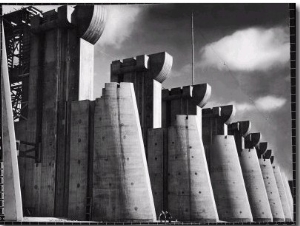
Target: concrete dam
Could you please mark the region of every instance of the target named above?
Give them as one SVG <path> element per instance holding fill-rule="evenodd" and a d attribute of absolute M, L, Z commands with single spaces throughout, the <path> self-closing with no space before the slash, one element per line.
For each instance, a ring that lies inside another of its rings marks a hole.
<path fill-rule="evenodd" d="M 234 105 L 215 106 L 211 108 L 205 108 L 213 91 L 208 83 L 164 89 L 161 84 L 171 76 L 173 57 L 166 52 L 135 56 L 129 56 L 125 59 L 117 59 L 111 63 L 110 81 L 102 89 L 102 96 L 93 98 L 94 80 L 94 45 L 100 39 L 105 27 L 107 11 L 101 5 L 78 5 L 74 7 L 62 6 L 55 10 L 42 13 L 33 8 L 26 8 L 4 16 L 9 23 L 4 24 L 3 48 L 8 52 L 2 51 L 2 87 L 3 125 L 4 199 L 4 220 L 21 221 L 24 216 L 66 218 L 70 220 L 108 222 L 157 222 L 161 211 L 168 211 L 172 216 L 172 221 L 204 223 L 231 222 L 294 222 L 294 202 L 286 176 L 274 161 L 275 157 L 267 142 L 261 139 L 261 133 L 251 131 L 250 120 L 234 121 L 236 110 Z M 22 45 L 28 64 L 26 75 L 22 74 L 9 64 L 10 60 L 9 47 L 16 32 L 16 25 L 22 30 Z M 27 102 L 18 113 L 24 117 L 14 122 L 10 87 L 14 83 L 21 84 L 21 97 Z M 26 18 L 30 26 L 20 22 L 20 18 Z"/>

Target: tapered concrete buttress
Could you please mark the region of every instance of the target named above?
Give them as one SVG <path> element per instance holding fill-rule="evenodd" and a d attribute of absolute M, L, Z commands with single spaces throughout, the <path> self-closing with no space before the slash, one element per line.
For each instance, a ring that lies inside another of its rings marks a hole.
<path fill-rule="evenodd" d="M 129 58 L 112 62 L 111 67 L 111 82 L 129 82 L 133 83 L 137 100 L 137 104 L 140 120 L 144 142 L 146 153 L 146 157 L 148 157 L 148 140 L 147 133 L 148 129 L 161 128 L 162 114 L 161 115 L 162 107 L 162 82 L 167 79 L 170 73 L 173 62 L 172 56 L 165 52 L 161 52 L 149 55 L 141 55 L 134 58 Z"/>
<path fill-rule="evenodd" d="M 285 221 L 290 222 L 288 221 L 292 221 L 292 214 L 293 216 L 291 209 L 290 211 L 290 207 L 287 196 L 287 192 L 284 186 L 281 174 L 280 167 L 276 165 L 273 164 L 273 169 L 277 186 L 278 188 L 280 198 L 283 210 L 285 218 Z"/>
<path fill-rule="evenodd" d="M 285 218 L 280 198 L 273 170 L 270 160 L 271 159 L 259 159 L 260 166 L 262 173 L 269 201 L 273 217 L 273 221 L 276 222 L 281 222 L 285 221 Z"/>
<path fill-rule="evenodd" d="M 4 210 L 5 220 L 20 221 L 23 219 L 21 191 L 20 185 L 19 172 L 16 144 L 15 133 L 11 100 L 11 96 L 9 78 L 8 72 L 7 59 L 4 35 L 3 24 L 2 27 L 2 54 L 1 83 L 1 95 L 3 107 L 2 112 L 2 127 L 3 131 L 2 138 L 3 146 L 2 154 L 3 152 L 4 172 Z"/>
<path fill-rule="evenodd" d="M 96 100 L 95 107 L 94 132 L 94 145 L 93 190 L 93 220 L 110 221 L 154 221 L 156 217 L 149 175 L 146 160 L 144 147 L 133 85 L 130 83 L 107 83 L 105 87 L 102 98 Z"/>
<path fill-rule="evenodd" d="M 283 182 L 286 192 L 289 203 L 290 209 L 293 214 L 292 217 L 293 215 L 293 220 L 294 218 L 294 204 L 293 197 L 291 192 L 290 187 L 288 183 L 288 181 L 286 176 L 282 171 L 281 173 Z"/>
<path fill-rule="evenodd" d="M 253 219 L 256 222 L 272 222 L 273 220 L 272 213 L 270 207 L 269 202 L 264 183 L 258 159 L 258 154 L 255 148 L 258 145 L 261 135 L 260 133 L 249 133 L 250 128 L 251 126 L 250 121 L 242 121 L 230 124 L 229 129 L 230 134 L 234 134 L 237 148 L 239 155 L 240 163 L 242 171 L 246 189 L 252 213 Z"/>
<path fill-rule="evenodd" d="M 202 138 L 201 125 L 197 115 L 177 115 L 175 126 L 169 127 L 168 142 L 168 168 L 169 172 L 168 183 L 168 207 L 169 207 L 168 211 L 172 214 L 173 218 L 182 221 L 212 222 L 216 222 L 219 220 L 208 170 Z"/>
<path fill-rule="evenodd" d="M 210 172 L 212 184 L 213 189 L 218 212 L 220 220 L 232 222 L 249 222 L 253 221 L 253 219 L 247 194 L 244 181 L 242 172 L 236 147 L 234 137 L 229 135 L 214 135 L 213 137 L 211 149 L 211 167 Z"/>
<path fill-rule="evenodd" d="M 258 158 L 257 159 L 257 154 L 255 149 L 243 149 L 240 155 L 240 162 L 243 174 L 245 184 L 254 221 L 259 222 L 272 222 L 273 220 L 272 214 L 267 194 L 265 187 L 263 178 Z"/>

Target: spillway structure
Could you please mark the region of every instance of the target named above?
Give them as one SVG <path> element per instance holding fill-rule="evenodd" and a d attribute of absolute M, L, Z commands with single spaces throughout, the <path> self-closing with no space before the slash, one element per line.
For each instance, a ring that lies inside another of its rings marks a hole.
<path fill-rule="evenodd" d="M 12 62 L 5 63 L 5 50 L 2 54 L 1 97 L 3 134 L 1 138 L 3 152 L 4 176 L 0 175 L 0 188 L 5 190 L 5 197 L 0 196 L 0 202 L 4 201 L 5 207 L 1 209 L 7 220 L 21 221 L 23 216 L 38 217 L 62 217 L 72 220 L 106 222 L 156 222 L 163 211 L 168 211 L 177 222 L 205 223 L 230 222 L 238 223 L 251 222 L 280 222 L 293 220 L 293 199 L 286 177 L 280 168 L 266 142 L 260 142 L 261 133 L 250 133 L 251 123 L 247 121 L 232 122 L 235 114 L 235 107 L 231 105 L 204 108 L 211 96 L 212 88 L 206 83 L 164 89 L 162 83 L 172 75 L 173 57 L 166 52 L 143 55 L 112 61 L 110 79 L 102 90 L 102 96 L 94 97 L 94 45 L 100 38 L 105 28 L 107 11 L 100 5 L 78 5 L 74 7 L 65 6 L 43 13 L 30 8 L 27 13 L 30 23 L 18 18 L 3 27 L 13 29 L 15 22 L 27 23 L 21 47 L 27 49 L 26 63 L 29 67 L 25 74 L 16 74 L 17 68 L 7 68 Z M 26 109 L 17 109 L 23 117 L 14 123 L 10 99 L 10 87 L 15 80 L 21 81 L 22 97 L 26 102 Z M 11 20 L 18 13 L 5 17 Z M 9 34 L 14 34 L 12 29 Z"/>
<path fill-rule="evenodd" d="M 233 135 L 228 135 L 228 127 L 227 127 L 235 113 L 235 109 L 233 105 L 229 105 L 225 106 L 215 107 L 211 109 L 203 109 L 203 121 L 209 119 L 210 123 L 205 124 L 209 126 L 208 131 L 210 131 L 211 137 L 205 141 L 210 143 L 209 153 L 208 151 L 209 156 L 208 160 L 210 165 L 209 170 L 217 208 L 220 220 L 232 222 L 251 222 L 253 219 L 244 180 L 237 149 Z"/>

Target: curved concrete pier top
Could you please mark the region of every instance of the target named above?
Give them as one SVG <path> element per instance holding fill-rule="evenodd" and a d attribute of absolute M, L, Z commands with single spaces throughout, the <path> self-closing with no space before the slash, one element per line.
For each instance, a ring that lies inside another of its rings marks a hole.
<path fill-rule="evenodd" d="M 166 52 L 159 52 L 161 53 L 157 53 L 149 55 L 140 55 L 135 57 L 123 59 L 122 61 L 120 60 L 113 61 L 111 65 L 111 73 L 114 75 L 119 75 L 127 73 L 135 72 L 140 71 L 138 72 L 145 71 L 149 71 L 152 78 L 153 79 L 161 83 L 169 77 L 170 73 L 173 63 L 173 57 L 169 54 Z M 134 62 L 134 64 L 131 63 Z"/>
<path fill-rule="evenodd" d="M 149 55 L 148 54 L 149 58 L 148 66 L 149 68 L 152 72 L 153 79 L 161 83 L 169 77 L 173 62 L 173 57 L 166 52 L 159 52 L 161 53 L 157 53 Z"/>
<path fill-rule="evenodd" d="M 177 99 L 189 99 L 192 103 L 193 105 L 198 106 L 202 108 L 206 105 L 211 95 L 211 86 L 206 83 L 202 83 L 204 84 L 199 84 L 191 86 L 186 86 L 173 88 L 169 90 L 170 89 L 163 89 L 162 92 L 162 96 L 164 101 L 171 101 Z"/>
<path fill-rule="evenodd" d="M 268 149 L 263 155 L 263 158 L 266 159 L 270 159 L 272 155 L 272 150 Z"/>
<path fill-rule="evenodd" d="M 255 147 L 258 144 L 261 137 L 261 134 L 259 133 L 252 133 L 248 134 L 245 138 L 245 148 L 249 149 L 250 147 L 250 149 Z"/>
<path fill-rule="evenodd" d="M 237 121 L 239 122 L 234 122 L 228 125 L 228 130 L 229 134 L 231 134 L 233 135 L 237 133 L 238 134 L 243 137 L 247 136 L 249 133 L 251 129 L 251 122 L 249 121 Z"/>
<path fill-rule="evenodd" d="M 220 123 L 222 123 L 229 124 L 235 115 L 236 111 L 236 107 L 235 109 L 234 105 L 228 105 L 224 106 L 214 107 L 213 110 L 212 108 L 214 116 L 218 117 Z"/>
<path fill-rule="evenodd" d="M 222 123 L 227 125 L 230 124 L 236 112 L 236 107 L 235 109 L 234 105 L 227 105 L 223 106 L 218 106 L 211 108 L 206 108 L 202 110 L 203 117 L 207 117 L 214 118 L 218 120 L 218 124 L 221 125 Z"/>
<path fill-rule="evenodd" d="M 206 105 L 211 96 L 211 86 L 209 84 L 205 83 L 204 84 L 200 84 L 192 86 L 193 87 L 192 94 L 194 98 L 194 99 L 197 103 L 198 106 L 202 108 L 203 107 Z"/>
<path fill-rule="evenodd" d="M 100 5 L 77 5 L 73 14 L 72 15 L 72 23 L 76 24 L 78 28 L 78 30 L 80 37 L 89 42 L 92 44 L 94 44 L 98 41 L 102 34 L 105 27 L 106 19 L 106 8 Z"/>
<path fill-rule="evenodd" d="M 260 142 L 256 145 L 256 149 L 258 158 L 261 158 L 264 153 L 266 152 L 268 145 L 268 143 L 266 142 Z"/>

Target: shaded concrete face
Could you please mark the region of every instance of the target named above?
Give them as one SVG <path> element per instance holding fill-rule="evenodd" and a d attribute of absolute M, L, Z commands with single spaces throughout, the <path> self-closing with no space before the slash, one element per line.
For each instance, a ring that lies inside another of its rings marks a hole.
<path fill-rule="evenodd" d="M 280 198 L 283 210 L 286 222 L 287 221 L 292 221 L 293 217 L 292 211 L 291 211 L 289 203 L 287 196 L 287 192 L 284 186 L 279 166 L 273 165 L 273 169 L 277 186 L 278 188 Z"/>
<path fill-rule="evenodd" d="M 284 185 L 288 200 L 290 209 L 293 215 L 293 220 L 294 218 L 294 202 L 293 198 L 288 182 L 286 175 L 282 172 L 281 171 L 282 179 Z"/>
<path fill-rule="evenodd" d="M 276 222 L 281 222 L 285 221 L 285 218 L 281 202 L 280 197 L 273 170 L 271 163 L 269 159 L 259 159 L 260 166 L 262 173 L 264 181 L 265 186 L 267 193 L 273 217 L 273 221 Z"/>
<path fill-rule="evenodd" d="M 254 221 L 259 222 L 272 222 L 273 218 L 267 194 L 265 187 L 264 182 L 260 168 L 260 166 L 255 149 L 243 149 L 240 155 L 240 162 L 243 174 L 245 185 L 247 192 L 250 205 Z"/>
<path fill-rule="evenodd" d="M 4 35 L 3 24 L 2 25 L 2 49 L 1 86 L 1 99 L 3 106 L 2 113 L 2 127 L 3 131 L 2 138 L 3 146 L 2 154 L 3 152 L 4 172 L 4 210 L 5 220 L 20 221 L 23 219 L 21 191 L 20 186 L 19 171 L 17 153 L 15 133 L 11 100 L 11 96 L 9 78 L 8 72 L 7 59 Z"/>
<path fill-rule="evenodd" d="M 91 178 L 87 176 L 89 172 L 88 173 L 89 156 L 91 153 L 89 141 L 93 134 L 90 133 L 89 125 L 90 123 L 90 101 L 87 100 L 83 101 L 74 101 L 71 103 L 70 138 L 70 162 L 69 177 L 68 212 L 68 219 L 79 220 L 86 220 L 87 198 L 91 194 L 88 194 L 88 179 Z"/>
<path fill-rule="evenodd" d="M 147 164 L 136 102 L 135 94 L 131 83 L 107 83 L 105 87 L 102 98 L 96 100 L 95 105 L 94 130 L 94 137 L 95 141 L 94 146 L 93 173 L 93 220 L 112 221 L 154 221 L 156 217 Z"/>
<path fill-rule="evenodd" d="M 213 190 L 219 216 L 220 220 L 231 222 L 249 222 L 253 221 L 253 219 L 249 202 L 245 186 L 242 172 L 236 147 L 234 137 L 229 135 L 214 135 L 213 138 L 212 145 L 210 150 L 211 154 L 211 164 L 210 173 L 212 185 Z"/>
<path fill-rule="evenodd" d="M 25 158 L 20 166 L 24 172 L 21 179 L 24 193 L 24 208 L 30 212 L 32 216 L 68 216 L 68 196 L 69 148 L 68 144 L 69 140 L 70 110 L 69 101 L 88 99 L 93 99 L 93 79 L 94 75 L 93 44 L 101 37 L 105 22 L 105 11 L 102 6 L 82 6 L 75 7 L 63 6 L 55 10 L 44 13 L 42 17 L 37 15 L 31 19 L 31 30 L 30 71 L 29 81 L 28 118 L 26 128 L 20 128 L 19 134 L 26 134 L 22 140 L 40 145 L 41 157 L 36 166 L 34 160 Z"/>
<path fill-rule="evenodd" d="M 176 115 L 176 125 L 169 128 L 168 133 L 168 207 L 168 211 L 172 213 L 173 218 L 182 221 L 215 222 L 219 220 L 207 166 L 204 148 L 202 141 L 201 134 L 202 128 L 197 116 L 185 115 Z"/>
<path fill-rule="evenodd" d="M 149 129 L 148 132 L 148 151 L 149 149 L 147 163 L 148 163 L 149 173 L 154 201 L 156 213 L 158 217 L 162 210 L 167 210 L 167 199 L 165 199 L 166 195 L 164 194 L 167 190 L 166 184 L 165 180 L 166 178 L 165 172 L 167 168 L 167 164 L 164 162 L 168 159 L 165 157 L 167 146 L 166 147 L 167 139 L 167 130 L 163 128 L 156 129 Z"/>
<path fill-rule="evenodd" d="M 245 148 L 245 143 L 244 138 L 249 132 L 251 128 L 251 124 L 250 121 L 242 121 L 238 122 L 232 123 L 228 125 L 228 134 L 230 135 L 234 135 L 235 140 L 236 144 L 237 150 L 240 156 L 240 152 Z"/>

